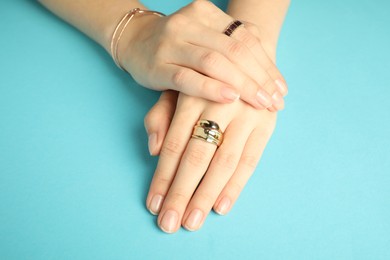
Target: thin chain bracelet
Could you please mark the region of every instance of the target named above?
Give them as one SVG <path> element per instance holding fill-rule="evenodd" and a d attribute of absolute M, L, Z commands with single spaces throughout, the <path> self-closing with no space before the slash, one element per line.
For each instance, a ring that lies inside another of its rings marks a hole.
<path fill-rule="evenodd" d="M 119 61 L 118 52 L 118 45 L 124 31 L 129 23 L 136 14 L 142 14 L 146 15 L 150 14 L 160 16 L 158 17 L 163 17 L 166 15 L 160 12 L 147 10 L 142 10 L 139 8 L 134 8 L 125 14 L 117 25 L 113 33 L 111 40 L 110 48 L 111 52 L 111 55 L 115 63 L 118 67 L 124 71 L 126 71 L 121 65 Z"/>

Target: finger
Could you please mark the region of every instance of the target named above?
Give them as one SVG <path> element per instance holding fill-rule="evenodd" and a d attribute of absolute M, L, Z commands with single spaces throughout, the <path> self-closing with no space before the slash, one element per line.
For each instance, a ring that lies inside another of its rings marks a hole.
<path fill-rule="evenodd" d="M 287 84 L 283 76 L 278 69 L 261 44 L 261 41 L 259 37 L 256 36 L 260 34 L 258 28 L 258 27 L 251 23 L 245 22 L 245 27 L 238 28 L 231 37 L 239 40 L 245 44 L 251 51 L 254 55 L 259 64 L 264 68 L 275 82 L 278 91 L 284 96 L 286 96 L 288 92 Z"/>
<path fill-rule="evenodd" d="M 245 72 L 248 67 L 255 68 L 259 67 L 249 62 L 248 64 L 248 55 L 245 56 L 245 49 L 240 44 L 226 45 L 226 40 L 216 40 L 215 32 L 226 38 L 228 37 L 222 33 L 233 20 L 234 19 L 225 13 L 213 4 L 208 1 L 196 1 L 183 10 L 188 9 L 187 16 L 202 22 L 205 28 L 191 24 L 187 24 L 187 36 L 189 40 L 193 38 L 197 39 L 201 46 L 210 47 L 206 44 L 214 44 L 214 49 L 220 51 L 227 50 L 228 57 L 234 62 L 244 61 L 243 65 L 247 65 Z M 261 73 L 257 69 L 256 74 L 249 75 L 258 82 L 263 89 L 271 96 L 279 87 L 284 87 L 283 81 L 277 79 L 271 81 L 267 78 L 272 76 L 268 74 L 269 63 L 267 66 L 263 67 L 265 74 Z M 258 39 L 242 26 L 235 30 L 234 34 L 238 31 L 242 31 L 241 35 L 237 38 L 241 44 L 247 47 L 251 50 L 257 50 L 261 49 L 261 45 Z M 241 98 L 246 101 L 252 104 L 249 99 L 254 96 L 245 96 L 241 92 Z M 214 32 L 214 37 L 210 31 L 210 27 Z M 210 39 L 215 39 L 211 42 Z M 266 57 L 265 51 L 263 53 Z M 196 10 L 191 12 L 190 10 Z M 264 57 L 258 57 L 261 59 Z"/>
<path fill-rule="evenodd" d="M 242 69 L 253 70 L 250 65 L 250 60 L 245 64 L 246 68 L 238 67 L 223 55 L 217 51 L 192 44 L 186 44 L 175 52 L 176 65 L 178 65 L 193 69 L 211 78 L 229 85 L 235 87 L 238 93 L 242 93 L 244 94 L 249 91 L 253 91 L 253 97 L 250 98 L 251 104 L 258 109 L 263 109 L 270 106 L 272 104 L 270 96 L 265 92 L 262 89 L 258 90 L 259 87 L 257 82 L 255 81 L 242 71 Z M 256 99 L 256 91 L 261 91 L 262 95 L 260 99 Z M 246 101 L 249 102 L 249 97 L 246 97 Z M 257 63 L 254 59 L 253 62 Z M 257 77 L 256 73 L 253 74 Z"/>
<path fill-rule="evenodd" d="M 192 133 L 192 129 L 201 113 L 201 109 L 199 99 L 188 97 L 186 105 L 183 105 L 181 111 L 176 111 L 165 139 L 160 152 L 160 156 L 150 187 L 146 202 L 147 207 L 152 214 L 157 215 L 160 211 L 162 204 L 177 170 L 180 160 L 190 138 Z M 178 105 L 180 105 L 181 100 L 179 95 Z M 195 102 L 188 102 L 188 100 L 192 100 Z"/>
<path fill-rule="evenodd" d="M 189 201 L 193 193 L 200 181 L 204 173 L 207 169 L 208 164 L 212 157 L 215 151 L 214 144 L 206 143 L 200 140 L 191 139 L 188 145 L 188 152 L 183 153 L 183 158 L 174 180 L 165 199 L 160 213 L 158 219 L 158 224 L 163 231 L 169 233 L 176 232 L 180 225 L 182 216 Z"/>
<path fill-rule="evenodd" d="M 256 25 L 245 20 L 239 20 L 244 23 L 246 29 L 256 37 L 261 43 L 261 45 L 265 51 L 265 52 L 270 59 L 271 59 L 272 63 L 276 64 L 276 55 L 275 44 L 270 41 L 263 41 L 263 39 L 269 38 L 266 31 L 262 29 L 259 25 Z"/>
<path fill-rule="evenodd" d="M 273 106 L 267 109 L 271 112 L 275 112 L 279 110 L 283 110 L 285 106 L 285 102 L 281 93 L 277 91 L 273 94 L 273 96 L 272 97 L 274 101 Z"/>
<path fill-rule="evenodd" d="M 187 207 L 183 219 L 182 224 L 187 230 L 194 231 L 200 228 L 217 199 L 222 190 L 233 174 L 238 164 L 247 139 L 253 128 L 242 120 L 235 120 L 230 123 L 224 134 L 224 139 L 222 145 L 218 148 L 206 173 Z M 245 123 L 247 127 L 242 127 Z"/>
<path fill-rule="evenodd" d="M 257 60 L 270 76 L 269 81 L 273 83 L 271 87 L 269 84 L 265 84 L 265 89 L 268 89 L 268 91 L 273 91 L 272 96 L 273 105 L 271 109 L 267 109 L 270 111 L 284 110 L 284 99 L 283 97 L 287 95 L 288 91 L 287 86 L 283 77 L 275 65 L 272 61 L 267 55 L 265 51 L 261 45 L 259 40 L 251 33 L 244 27 L 241 27 L 236 30 L 232 36 L 242 41 L 245 45 L 249 47 L 252 53 L 253 53 Z M 250 29 L 253 31 L 255 29 Z"/>
<path fill-rule="evenodd" d="M 231 62 L 236 65 L 245 76 L 250 79 L 245 81 L 242 80 L 242 75 L 233 70 L 231 71 L 226 70 L 223 66 L 218 67 L 219 69 L 224 70 L 225 75 L 229 73 L 231 77 L 237 77 L 241 85 L 237 86 L 237 83 L 234 83 L 236 88 L 241 89 L 240 98 L 256 108 L 258 108 L 257 104 L 259 103 L 266 107 L 271 105 L 273 100 L 271 98 L 277 87 L 275 80 L 271 77 L 267 71 L 268 68 L 263 67 L 257 60 L 252 52 L 243 42 L 220 33 L 202 26 L 189 25 L 188 33 L 183 36 L 186 41 L 196 46 L 206 48 L 223 55 Z M 255 82 L 257 84 L 245 84 L 246 82 L 250 82 L 250 80 Z M 258 40 L 254 37 L 254 41 L 258 42 Z M 242 29 L 241 27 L 236 30 Z"/>
<path fill-rule="evenodd" d="M 180 65 L 172 64 L 167 64 L 159 71 L 157 77 L 165 79 L 159 83 L 167 89 L 173 89 L 193 97 L 200 97 L 205 99 L 222 103 L 230 103 L 238 99 L 240 95 L 232 86 L 227 83 L 205 76 L 189 67 L 184 67 Z"/>
<path fill-rule="evenodd" d="M 148 135 L 148 144 L 150 155 L 159 155 L 161 147 L 166 135 L 176 107 L 177 97 L 178 93 L 176 91 L 172 91 L 164 91 L 157 102 L 146 115 L 144 121 L 145 128 Z"/>
<path fill-rule="evenodd" d="M 247 142 L 237 168 L 235 172 L 222 191 L 219 196 L 214 206 L 214 211 L 220 215 L 224 215 L 228 213 L 231 209 L 233 205 L 236 201 L 239 195 L 249 179 L 252 175 L 256 168 L 259 161 L 273 130 L 273 126 L 271 129 L 255 129 L 250 136 Z"/>
<path fill-rule="evenodd" d="M 207 169 L 216 149 L 216 145 L 197 139 L 193 138 L 189 140 L 188 145 L 183 155 L 177 172 L 162 206 L 158 219 L 158 224 L 163 231 L 169 233 L 175 232 L 180 227 L 182 218 L 188 203 Z M 222 120 L 218 120 L 222 124 L 221 128 L 223 131 L 224 127 Z M 208 118 L 215 120 L 214 118 L 203 116 L 200 118 Z"/>
<path fill-rule="evenodd" d="M 275 106 L 272 106 L 266 109 L 270 112 L 277 112 L 277 110 L 273 107 Z"/>

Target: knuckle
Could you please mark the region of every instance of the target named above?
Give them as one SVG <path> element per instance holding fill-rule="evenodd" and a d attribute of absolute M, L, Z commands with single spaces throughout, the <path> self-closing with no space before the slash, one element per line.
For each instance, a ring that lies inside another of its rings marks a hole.
<path fill-rule="evenodd" d="M 178 13 L 174 13 L 176 14 L 171 15 L 167 21 L 166 24 L 165 28 L 165 32 L 169 34 L 174 35 L 178 34 L 183 27 L 184 29 L 189 22 L 189 20 L 185 15 Z"/>
<path fill-rule="evenodd" d="M 207 26 L 209 27 L 213 25 L 215 20 L 220 18 L 221 14 L 221 12 L 219 8 L 212 3 L 212 1 L 198 0 L 196 0 L 191 3 L 191 7 L 197 15 L 198 17 L 202 19 L 202 23 Z"/>
<path fill-rule="evenodd" d="M 185 143 L 180 140 L 175 138 L 168 138 L 170 139 L 166 139 L 161 149 L 160 155 L 173 156 L 177 156 L 181 154 L 182 150 L 182 145 L 180 144 Z"/>
<path fill-rule="evenodd" d="M 209 1 L 200 0 L 196 0 L 191 3 L 193 4 L 191 4 L 194 9 L 202 12 L 207 11 L 212 11 L 215 7 L 216 6 Z"/>
<path fill-rule="evenodd" d="M 215 52 L 204 52 L 200 57 L 201 66 L 206 69 L 209 68 L 213 67 L 218 65 L 219 58 L 220 58 L 218 54 Z"/>
<path fill-rule="evenodd" d="M 241 41 L 249 48 L 252 48 L 258 44 L 259 44 L 259 42 L 257 38 L 253 36 L 254 35 L 248 32 L 245 33 L 243 33 Z"/>
<path fill-rule="evenodd" d="M 187 80 L 189 71 L 188 70 L 184 68 L 179 68 L 172 76 L 172 81 L 173 85 L 179 88 L 180 88 L 185 85 L 185 83 Z"/>
<path fill-rule="evenodd" d="M 200 192 L 195 195 L 199 198 L 196 199 L 199 200 L 201 204 L 206 205 L 213 205 L 215 203 L 216 199 L 212 194 L 205 192 Z"/>
<path fill-rule="evenodd" d="M 150 126 L 152 124 L 153 124 L 155 117 L 154 109 L 152 108 L 146 115 L 144 118 L 144 123 L 145 127 Z"/>
<path fill-rule="evenodd" d="M 162 128 L 160 127 L 163 126 L 167 124 L 171 121 L 173 114 L 172 108 L 170 103 L 159 100 L 144 117 L 144 125 L 146 129 L 150 131 L 148 133 L 155 131 L 159 131 L 157 130 Z"/>
<path fill-rule="evenodd" d="M 214 89 L 214 86 L 211 85 L 215 85 L 210 81 L 211 80 L 205 79 L 202 83 L 198 85 L 198 89 L 199 93 L 207 93 L 211 90 L 209 89 Z"/>
<path fill-rule="evenodd" d="M 260 31 L 258 27 L 252 24 L 245 24 L 245 28 L 254 36 L 258 38 L 259 41 L 260 38 Z"/>
<path fill-rule="evenodd" d="M 243 165 L 247 167 L 251 170 L 254 171 L 256 169 L 258 161 L 258 158 L 255 156 L 250 154 L 246 154 L 241 157 L 241 161 L 242 165 Z"/>
<path fill-rule="evenodd" d="M 235 170 L 235 169 L 237 166 L 239 159 L 239 158 L 236 154 L 232 153 L 217 153 L 214 158 L 216 165 L 218 165 L 218 167 L 224 168 L 230 170 Z"/>
<path fill-rule="evenodd" d="M 150 126 L 157 122 L 161 120 L 161 111 L 160 107 L 164 106 L 164 104 L 160 101 L 158 101 L 149 111 L 145 116 L 144 118 L 144 122 L 145 126 Z M 166 110 L 165 108 L 162 109 Z"/>
<path fill-rule="evenodd" d="M 205 153 L 204 150 L 199 147 L 194 147 L 193 149 L 189 150 L 184 159 L 187 162 L 192 166 L 194 167 L 198 167 L 202 165 L 207 163 L 207 158 Z"/>
<path fill-rule="evenodd" d="M 181 191 L 173 191 L 168 200 L 171 205 L 175 205 L 176 206 L 181 204 L 185 204 L 187 203 L 189 199 L 187 195 L 185 195 L 185 192 Z"/>
<path fill-rule="evenodd" d="M 236 41 L 234 42 L 233 42 L 229 45 L 227 50 L 229 54 L 230 55 L 235 58 L 242 58 L 246 53 L 247 55 L 245 44 L 241 42 Z"/>
<path fill-rule="evenodd" d="M 234 197 L 237 197 L 239 193 L 240 194 L 244 187 L 244 186 L 240 184 L 236 181 L 231 181 L 233 182 L 229 183 L 229 193 L 233 194 Z"/>
<path fill-rule="evenodd" d="M 156 177 L 156 178 L 153 182 L 156 188 L 157 187 L 161 188 L 164 187 L 169 187 L 171 185 L 172 179 L 170 178 L 164 177 L 160 176 L 162 177 Z"/>
<path fill-rule="evenodd" d="M 199 98 L 195 97 L 196 96 L 191 96 L 183 94 L 184 95 L 179 95 L 177 103 L 177 107 L 178 106 L 182 107 L 182 111 L 188 111 L 190 114 L 190 111 L 193 111 L 193 109 L 199 109 L 201 106 Z M 186 114 L 188 115 L 187 112 Z"/>

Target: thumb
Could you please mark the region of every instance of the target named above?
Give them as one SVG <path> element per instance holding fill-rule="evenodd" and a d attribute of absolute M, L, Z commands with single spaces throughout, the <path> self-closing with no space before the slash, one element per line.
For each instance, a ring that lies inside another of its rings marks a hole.
<path fill-rule="evenodd" d="M 152 107 L 145 117 L 144 122 L 145 128 L 148 135 L 148 145 L 150 154 L 154 156 L 160 154 L 161 147 L 166 135 L 176 108 L 176 105 L 178 93 L 175 91 L 168 90 L 163 92 L 160 97 L 156 104 Z"/>

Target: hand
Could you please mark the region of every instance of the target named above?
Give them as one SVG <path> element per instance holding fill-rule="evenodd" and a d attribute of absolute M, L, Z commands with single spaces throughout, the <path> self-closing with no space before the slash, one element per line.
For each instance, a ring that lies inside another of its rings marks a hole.
<path fill-rule="evenodd" d="M 226 214 L 235 202 L 246 183 L 254 171 L 264 149 L 274 129 L 276 121 L 276 113 L 272 113 L 266 110 L 257 110 L 242 101 L 237 101 L 231 104 L 219 104 L 179 93 L 176 109 L 173 116 L 174 107 L 172 103 L 176 98 L 175 92 L 166 92 L 148 114 L 144 121 L 148 132 L 163 133 L 162 139 L 164 139 L 157 168 L 151 184 L 146 204 L 149 210 L 154 214 L 159 214 L 158 223 L 162 230 L 169 233 L 177 231 L 181 223 L 187 230 L 198 230 L 213 207 L 218 214 Z M 224 132 L 224 141 L 218 149 L 212 144 L 191 137 L 193 127 L 199 119 L 207 119 L 217 122 Z M 159 152 L 159 147 L 155 147 L 156 151 Z M 169 126 L 168 133 L 164 135 Z"/>
<path fill-rule="evenodd" d="M 129 25 L 127 39 L 123 39 L 119 47 L 119 55 L 121 64 L 133 77 L 137 82 L 146 87 L 157 90 L 176 90 L 185 94 L 223 103 L 233 102 L 239 97 L 257 109 L 268 108 L 272 111 L 284 108 L 283 95 L 287 94 L 287 88 L 283 77 L 272 61 L 269 59 L 256 36 L 256 29 L 249 24 L 239 27 L 230 38 L 222 33 L 227 26 L 233 19 L 208 1 L 197 0 L 170 16 L 161 18 L 154 16 L 136 16 Z"/>

